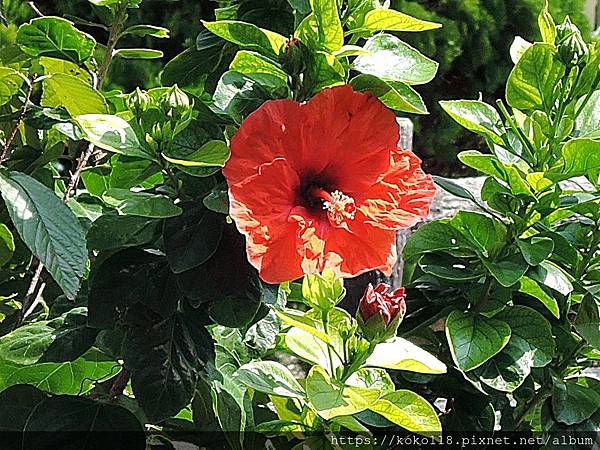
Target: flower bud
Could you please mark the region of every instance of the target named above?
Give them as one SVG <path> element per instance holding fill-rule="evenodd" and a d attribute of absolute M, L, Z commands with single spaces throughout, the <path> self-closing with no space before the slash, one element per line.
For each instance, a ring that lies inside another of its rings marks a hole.
<path fill-rule="evenodd" d="M 556 41 L 559 59 L 568 67 L 572 67 L 586 63 L 589 55 L 589 49 L 578 27 L 571 22 L 571 21 L 568 15 L 562 23 L 556 27 L 557 34 Z"/>
<path fill-rule="evenodd" d="M 400 288 L 391 293 L 389 292 L 390 286 L 384 283 L 380 283 L 374 288 L 370 283 L 360 301 L 357 316 L 358 321 L 365 338 L 372 342 L 382 342 L 396 335 L 397 329 L 406 311 L 405 296 L 405 292 L 404 288 Z"/>
<path fill-rule="evenodd" d="M 322 310 L 328 310 L 333 308 L 342 300 L 345 295 L 345 290 L 343 284 L 343 280 L 335 275 L 333 271 L 326 269 L 321 274 L 307 275 L 304 278 L 302 288 L 302 294 L 307 303 L 314 308 Z"/>
<path fill-rule="evenodd" d="M 149 95 L 145 92 L 136 87 L 136 90 L 128 96 L 127 101 L 127 105 L 129 109 L 133 112 L 138 115 L 142 112 L 147 110 L 151 103 L 151 99 Z"/>
<path fill-rule="evenodd" d="M 162 94 L 160 98 L 160 103 L 161 109 L 166 116 L 171 118 L 178 119 L 186 113 L 191 107 L 190 100 L 186 93 L 179 89 L 177 85 L 174 85 Z"/>
<path fill-rule="evenodd" d="M 307 50 L 303 43 L 297 38 L 290 38 L 280 50 L 279 60 L 284 70 L 291 76 L 297 76 L 303 72 L 306 68 Z"/>

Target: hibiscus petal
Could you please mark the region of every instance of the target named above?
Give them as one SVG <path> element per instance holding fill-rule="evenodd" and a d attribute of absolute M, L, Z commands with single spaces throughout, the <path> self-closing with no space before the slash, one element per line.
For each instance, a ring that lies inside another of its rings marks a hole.
<path fill-rule="evenodd" d="M 409 228 L 427 217 L 435 194 L 435 186 L 431 177 L 422 171 L 419 158 L 410 151 L 398 150 L 394 153 L 392 165 L 389 170 L 382 179 L 363 194 L 364 199 L 358 207 L 364 215 L 368 217 L 367 223 L 375 227 L 387 229 Z"/>

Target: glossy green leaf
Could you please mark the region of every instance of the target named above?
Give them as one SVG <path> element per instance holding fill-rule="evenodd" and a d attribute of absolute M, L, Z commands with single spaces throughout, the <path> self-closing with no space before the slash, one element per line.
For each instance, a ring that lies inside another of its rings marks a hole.
<path fill-rule="evenodd" d="M 376 8 L 367 12 L 362 23 L 359 28 L 351 29 L 353 33 L 367 31 L 372 33 L 380 31 L 420 32 L 440 28 L 442 24 L 422 20 L 392 9 Z"/>
<path fill-rule="evenodd" d="M 130 247 L 134 247 L 148 243 L 155 239 L 159 231 L 162 227 L 162 223 L 157 219 L 139 216 L 125 216 L 114 213 L 104 215 L 96 220 L 89 229 L 86 237 L 87 245 L 90 250 L 113 250 Z"/>
<path fill-rule="evenodd" d="M 123 119 L 117 116 L 100 114 L 86 114 L 74 118 L 74 122 L 78 125 L 84 134 L 85 139 L 102 149 L 124 155 L 152 160 L 152 156 L 144 151 L 134 131 L 128 123 Z"/>
<path fill-rule="evenodd" d="M 506 226 L 500 221 L 487 215 L 470 211 L 459 211 L 448 223 L 461 233 L 470 243 L 472 248 L 476 249 L 486 258 L 496 255 L 500 250 L 504 246 L 507 234 Z"/>
<path fill-rule="evenodd" d="M 122 48 L 115 51 L 113 55 L 125 59 L 137 59 L 146 60 L 159 59 L 165 55 L 162 51 L 158 50 L 143 48 Z"/>
<path fill-rule="evenodd" d="M 581 113 L 577 116 L 575 124 L 575 132 L 577 137 L 581 137 L 600 138 L 600 90 L 598 90 L 593 92 L 589 99 L 585 97 L 580 100 L 577 104 L 578 109 L 582 107 Z M 583 104 L 587 99 L 587 103 Z"/>
<path fill-rule="evenodd" d="M 553 94 L 554 90 L 565 71 L 565 67 L 555 58 L 556 51 L 553 45 L 536 43 L 525 51 L 508 78 L 506 89 L 506 99 L 510 106 L 517 109 L 530 110 L 535 109 L 549 111 L 553 104 Z"/>
<path fill-rule="evenodd" d="M 445 250 L 469 249 L 472 245 L 470 241 L 459 231 L 449 223 L 447 219 L 435 221 L 425 224 L 417 229 L 410 237 L 403 251 L 405 259 L 412 259 L 421 254 Z"/>
<path fill-rule="evenodd" d="M 157 26 L 149 25 L 134 25 L 127 28 L 123 33 L 125 35 L 127 34 L 141 37 L 148 36 L 159 38 L 169 38 L 170 31 L 166 28 Z"/>
<path fill-rule="evenodd" d="M 236 371 L 237 379 L 242 383 L 260 392 L 281 397 L 305 398 L 304 388 L 297 382 L 292 373 L 284 366 L 274 361 L 257 361 L 243 365 Z"/>
<path fill-rule="evenodd" d="M 8 67 L 0 67 L 0 106 L 1 106 L 9 102 L 12 97 L 17 94 L 25 79 L 20 73 L 13 69 Z"/>
<path fill-rule="evenodd" d="M 286 84 L 289 76 L 273 62 L 274 61 L 258 53 L 244 50 L 239 50 L 230 65 L 230 69 L 250 76 L 255 75 L 271 76 L 277 78 Z"/>
<path fill-rule="evenodd" d="M 514 345 L 510 341 L 504 349 L 490 360 L 480 367 L 474 372 L 484 384 L 502 392 L 513 392 L 519 388 L 525 381 L 531 372 L 533 364 L 533 356 L 531 352 L 524 351 L 522 347 Z"/>
<path fill-rule="evenodd" d="M 562 152 L 562 157 L 565 165 L 559 170 L 560 178 L 570 178 L 578 176 L 583 176 L 597 174 L 600 172 L 600 141 L 587 138 L 581 138 L 568 141 L 564 146 Z M 545 176 L 549 177 L 554 176 L 553 171 Z"/>
<path fill-rule="evenodd" d="M 500 137 L 505 133 L 502 120 L 496 109 L 484 102 L 472 100 L 456 100 L 452 101 L 441 101 L 440 104 L 445 111 L 459 124 L 469 130 L 491 140 L 498 145 L 504 145 L 504 140 Z"/>
<path fill-rule="evenodd" d="M 6 204 L 10 216 L 20 236 L 32 252 L 45 266 L 55 280 L 69 298 L 75 298 L 84 274 L 87 257 L 87 252 L 84 233 L 77 219 L 68 207 L 49 189 L 36 180 L 22 173 L 16 172 L 4 173 L 0 174 L 0 190 Z"/>
<path fill-rule="evenodd" d="M 581 384 L 575 380 L 564 381 L 555 379 L 552 390 L 552 408 L 557 421 L 568 425 L 572 425 L 583 421 L 600 409 L 600 394 L 594 389 L 582 383 Z M 585 378 L 580 380 L 585 382 Z"/>
<path fill-rule="evenodd" d="M 574 290 L 567 274 L 557 265 L 549 261 L 545 261 L 536 267 L 534 271 L 528 274 L 530 277 L 542 284 L 564 295 L 568 295 Z"/>
<path fill-rule="evenodd" d="M 385 81 L 373 75 L 365 74 L 360 74 L 351 80 L 350 83 L 355 90 L 363 92 L 365 91 L 370 92 L 377 97 L 389 108 L 399 111 L 416 114 L 428 114 L 427 108 L 420 95 L 408 85 L 404 83 L 395 81 Z"/>
<path fill-rule="evenodd" d="M 230 156 L 230 150 L 226 143 L 222 141 L 214 140 L 208 142 L 194 152 L 186 156 L 185 159 L 174 158 L 163 153 L 162 157 L 173 165 L 186 167 L 223 167 Z"/>
<path fill-rule="evenodd" d="M 137 192 L 126 189 L 119 189 L 116 188 L 107 190 L 102 196 L 103 201 L 114 208 L 122 215 L 132 215 L 153 218 L 168 218 L 178 216 L 182 213 L 182 209 L 173 203 L 173 200 L 166 196 L 144 192 Z"/>
<path fill-rule="evenodd" d="M 503 311 L 494 318 L 503 321 L 509 325 L 511 330 L 510 344 L 518 347 L 522 352 L 531 354 L 533 367 L 543 367 L 551 362 L 555 352 L 555 345 L 551 327 L 549 322 L 539 313 L 533 309 L 525 306 L 517 305 Z"/>
<path fill-rule="evenodd" d="M 509 341 L 511 333 L 509 325 L 501 321 L 487 318 L 478 314 L 458 311 L 452 311 L 446 321 L 446 334 L 453 359 L 459 368 L 465 372 L 477 368 L 502 350 Z"/>
<path fill-rule="evenodd" d="M 423 398 L 417 394 L 408 390 L 400 390 L 386 394 L 368 409 L 379 414 L 388 420 L 411 432 L 423 435 L 438 437 L 442 430 L 440 421 L 432 406 Z"/>
<path fill-rule="evenodd" d="M 285 43 L 287 39 L 283 36 L 277 33 L 257 27 L 256 25 L 244 22 L 229 20 L 222 20 L 213 22 L 203 22 L 204 26 L 214 34 L 243 48 L 256 51 L 265 55 L 276 56 L 281 48 Z"/>
<path fill-rule="evenodd" d="M 394 36 L 386 34 L 379 34 L 367 40 L 364 47 L 370 54 L 357 57 L 352 66 L 360 72 L 378 77 L 382 79 L 406 83 L 410 85 L 427 83 L 433 79 L 438 70 L 438 63 L 426 57 L 409 45 L 403 42 Z"/>
<path fill-rule="evenodd" d="M 13 362 L 0 359 L 0 391 L 18 384 L 29 384 L 55 394 L 81 394 L 90 391 L 94 386 L 95 380 L 104 380 L 115 374 L 119 368 L 119 364 L 93 348 L 91 351 L 73 361 L 57 362 L 47 362 L 28 365 L 21 365 Z"/>
<path fill-rule="evenodd" d="M 376 345 L 374 350 L 367 360 L 365 365 L 369 366 L 382 367 L 387 369 L 402 370 L 413 372 L 431 374 L 439 374 L 446 373 L 446 366 L 434 356 L 411 342 L 399 337 L 396 337 L 391 340 Z"/>
<path fill-rule="evenodd" d="M 469 150 L 459 153 L 458 158 L 462 163 L 487 175 L 498 178 L 504 179 L 505 175 L 500 162 L 494 155 L 484 154 L 475 150 Z"/>
<path fill-rule="evenodd" d="M 600 350 L 600 305 L 597 299 L 593 296 L 589 294 L 583 297 L 575 322 L 575 327 L 578 333 L 591 345 L 595 348 Z"/>
<path fill-rule="evenodd" d="M 539 237 L 533 237 L 530 241 L 519 239 L 515 240 L 523 256 L 529 265 L 535 266 L 538 265 L 549 257 L 554 249 L 554 243 L 551 238 Z"/>
<path fill-rule="evenodd" d="M 504 287 L 510 287 L 516 284 L 525 274 L 529 267 L 527 263 L 521 254 L 522 253 L 516 253 L 500 260 L 494 261 L 484 261 L 484 264 L 497 281 Z"/>
<path fill-rule="evenodd" d="M 381 395 L 384 395 L 395 390 L 395 386 L 390 376 L 385 369 L 377 368 L 371 368 L 363 367 L 352 374 L 346 382 L 347 385 L 357 387 L 376 389 L 380 391 Z"/>
<path fill-rule="evenodd" d="M 538 283 L 534 280 L 528 277 L 522 277 L 519 282 L 519 291 L 535 298 L 542 302 L 546 307 L 556 318 L 560 318 L 560 312 L 557 300 L 544 291 Z"/>
<path fill-rule="evenodd" d="M 549 1 L 545 0 L 544 8 L 543 8 L 538 17 L 538 24 L 542 38 L 543 42 L 554 45 L 557 33 L 556 30 L 556 25 L 552 16 L 549 11 L 548 2 Z"/>
<path fill-rule="evenodd" d="M 181 273 L 199 266 L 209 260 L 217 250 L 221 239 L 223 228 L 223 218 L 219 214 L 191 204 L 184 204 L 184 214 L 166 221 L 163 236 L 167 258 L 170 266 L 174 273 Z"/>
<path fill-rule="evenodd" d="M 62 73 L 56 73 L 43 80 L 43 92 L 41 103 L 44 106 L 49 106 L 53 107 L 62 106 L 68 111 L 71 116 L 76 116 L 86 114 L 105 114 L 108 110 L 106 102 L 102 95 L 81 79 L 71 75 Z"/>
<path fill-rule="evenodd" d="M 340 386 L 334 383 L 325 370 L 319 366 L 313 366 L 306 379 L 305 385 L 306 393 L 311 405 L 321 417 L 328 420 L 338 416 L 344 416 L 354 414 L 369 408 L 379 399 L 380 395 L 379 390 L 375 389 L 364 388 L 348 386 Z"/>
<path fill-rule="evenodd" d="M 331 52 L 339 50 L 344 45 L 344 36 L 338 10 L 337 0 L 309 0 L 318 29 L 318 42 L 322 45 L 324 49 Z"/>
<path fill-rule="evenodd" d="M 95 46 L 95 41 L 91 36 L 76 29 L 70 21 L 59 17 L 46 16 L 34 19 L 20 27 L 17 34 L 17 42 L 23 51 L 29 55 L 35 57 L 43 55 L 67 59 L 75 63 L 80 64 L 87 60 L 92 56 Z"/>

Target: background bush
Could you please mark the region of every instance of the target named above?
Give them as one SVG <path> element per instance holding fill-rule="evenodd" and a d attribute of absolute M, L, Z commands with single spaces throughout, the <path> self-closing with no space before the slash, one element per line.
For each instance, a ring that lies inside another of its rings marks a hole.
<path fill-rule="evenodd" d="M 484 100 L 492 102 L 503 95 L 503 85 L 512 67 L 509 52 L 512 36 L 519 34 L 527 40 L 537 39 L 537 15 L 543 5 L 544 0 L 392 0 L 392 7 L 419 18 L 442 23 L 444 28 L 427 33 L 404 33 L 403 38 L 440 63 L 438 76 L 421 91 L 427 101 L 431 116 L 415 117 L 415 150 L 424 160 L 425 167 L 431 172 L 448 176 L 464 175 L 470 172 L 456 160 L 457 149 L 481 148 L 485 145 L 481 140 L 466 132 L 441 111 L 437 100 L 473 97 L 473 92 L 483 92 Z M 140 47 L 149 46 L 163 51 L 165 56 L 162 60 L 142 61 L 116 60 L 109 80 L 110 86 L 128 91 L 138 85 L 148 88 L 160 85 L 158 76 L 164 64 L 184 49 L 195 45 L 197 35 L 202 30 L 201 19 L 213 19 L 215 8 L 238 5 L 244 12 L 243 19 L 287 35 L 293 30 L 293 16 L 287 0 L 251 0 L 229 1 L 199 0 L 149 0 L 144 8 L 132 11 L 132 22 L 161 24 L 171 31 L 171 39 L 158 40 L 130 37 L 124 40 L 124 46 Z M 587 36 L 590 31 L 589 19 L 583 13 L 585 0 L 549 0 L 551 13 L 560 21 L 568 14 Z M 35 3 L 46 14 L 54 14 L 66 17 L 75 13 L 91 20 L 93 16 L 88 0 L 61 0 L 57 1 L 39 1 Z M 30 7 L 20 0 L 4 0 L 4 11 L 8 21 L 20 22 L 35 15 Z M 102 39 L 103 31 L 96 28 L 86 28 L 88 32 Z M 266 20 L 270 23 L 259 23 Z"/>

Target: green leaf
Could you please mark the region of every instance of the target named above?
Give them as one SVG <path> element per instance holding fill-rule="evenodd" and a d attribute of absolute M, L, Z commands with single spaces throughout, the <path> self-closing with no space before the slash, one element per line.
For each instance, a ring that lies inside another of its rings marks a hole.
<path fill-rule="evenodd" d="M 472 244 L 463 234 L 454 227 L 446 220 L 439 220 L 428 223 L 421 226 L 411 235 L 403 251 L 404 257 L 408 260 L 412 259 L 421 254 L 445 250 L 471 249 Z"/>
<path fill-rule="evenodd" d="M 95 250 L 99 251 L 108 250 L 114 250 L 122 248 L 133 247 L 149 243 L 154 240 L 162 224 L 159 220 L 138 216 L 124 216 L 115 213 L 104 215 L 96 220 L 88 231 L 86 237 L 87 245 L 90 250 Z"/>
<path fill-rule="evenodd" d="M 385 369 L 378 368 L 361 368 L 351 375 L 345 383 L 350 386 L 375 389 L 379 390 L 381 395 L 384 395 L 390 392 L 393 392 L 395 388 L 394 384 L 390 376 Z"/>
<path fill-rule="evenodd" d="M 95 46 L 95 41 L 91 36 L 76 29 L 70 21 L 59 17 L 46 16 L 34 19 L 28 23 L 20 26 L 17 35 L 16 41 L 24 52 L 31 56 L 36 57 L 43 55 L 67 59 L 79 65 L 89 59 L 93 54 Z"/>
<path fill-rule="evenodd" d="M 570 425 L 582 422 L 600 409 L 600 393 L 592 388 L 572 380 L 564 381 L 555 379 L 552 391 L 552 408 L 557 421 Z M 581 381 L 586 382 L 584 377 Z"/>
<path fill-rule="evenodd" d="M 556 38 L 557 33 L 556 30 L 556 25 L 549 11 L 548 6 L 548 1 L 546 0 L 543 8 L 538 17 L 538 24 L 542 38 L 542 42 L 549 44 L 554 45 Z"/>
<path fill-rule="evenodd" d="M 475 150 L 470 150 L 459 153 L 458 158 L 462 163 L 487 175 L 498 178 L 503 179 L 505 178 L 505 174 L 502 168 L 502 164 L 500 162 L 495 156 L 488 154 L 484 154 Z"/>
<path fill-rule="evenodd" d="M 372 33 L 380 31 L 419 32 L 441 28 L 442 24 L 422 20 L 392 9 L 376 8 L 367 12 L 362 23 L 359 28 L 350 29 L 354 33 L 368 31 Z"/>
<path fill-rule="evenodd" d="M 146 60 L 159 59 L 165 55 L 162 51 L 158 50 L 143 48 L 122 48 L 116 50 L 113 54 L 114 56 L 123 58 L 124 59 L 139 59 Z"/>
<path fill-rule="evenodd" d="M 0 359 L 20 365 L 30 365 L 39 362 L 60 362 L 74 360 L 81 356 L 91 348 L 99 331 L 87 327 L 87 310 L 83 306 L 71 310 L 60 316 L 49 321 L 39 321 L 27 324 L 14 330 L 0 338 Z"/>
<path fill-rule="evenodd" d="M 575 327 L 578 333 L 591 345 L 600 351 L 600 305 L 593 295 L 587 294 L 582 300 L 575 322 Z"/>
<path fill-rule="evenodd" d="M 128 410 L 115 404 L 99 402 L 84 397 L 60 395 L 48 398 L 40 403 L 32 410 L 23 430 L 23 448 L 59 448 L 64 445 L 64 436 L 69 434 L 69 445 L 82 450 L 90 449 L 109 442 L 109 439 L 100 437 L 107 435 L 114 436 L 125 435 L 125 439 L 118 439 L 110 438 L 110 442 L 115 444 L 110 446 L 116 450 L 143 450 L 145 446 L 145 437 L 143 427 L 135 416 Z M 93 447 L 90 443 L 90 436 L 96 436 Z"/>
<path fill-rule="evenodd" d="M 31 365 L 22 365 L 0 358 L 0 391 L 15 385 L 24 384 L 32 385 L 56 394 L 82 394 L 91 390 L 94 386 L 96 380 L 102 380 L 114 374 L 119 364 L 93 348 L 91 351 L 73 361 L 36 363 Z"/>
<path fill-rule="evenodd" d="M 531 368 L 533 364 L 533 356 L 531 352 L 525 351 L 519 346 L 509 342 L 505 348 L 498 354 L 479 368 L 475 372 L 483 383 L 499 391 L 506 392 L 513 392 L 522 385 L 531 372 Z"/>
<path fill-rule="evenodd" d="M 380 395 L 379 390 L 375 389 L 364 388 L 348 386 L 339 386 L 333 382 L 331 378 L 323 368 L 319 366 L 313 366 L 306 379 L 305 385 L 306 393 L 311 405 L 322 418 L 329 420 L 338 416 L 342 416 L 351 415 L 367 409 L 371 406 L 379 399 Z"/>
<path fill-rule="evenodd" d="M 256 75 L 269 76 L 274 77 L 280 80 L 284 83 L 287 83 L 288 79 L 288 75 L 281 69 L 270 59 L 258 53 L 244 50 L 239 50 L 230 65 L 230 69 L 249 76 Z"/>
<path fill-rule="evenodd" d="M 545 173 L 547 177 L 552 179 L 556 178 L 553 174 L 556 172 L 561 175 L 557 178 L 561 179 L 597 174 L 600 170 L 600 141 L 587 138 L 579 138 L 568 141 L 563 147 L 562 154 L 562 158 L 565 165 L 558 170 L 553 170 L 549 173 Z"/>
<path fill-rule="evenodd" d="M 509 105 L 516 109 L 549 111 L 553 105 L 553 94 L 554 90 L 565 71 L 565 67 L 556 59 L 556 51 L 553 45 L 539 43 L 535 43 L 525 51 L 521 58 L 512 71 L 508 79 L 506 89 L 506 98 Z"/>
<path fill-rule="evenodd" d="M 419 261 L 419 266 L 424 272 L 435 276 L 444 280 L 448 280 L 454 282 L 463 282 L 476 280 L 482 277 L 484 273 L 479 265 L 469 264 L 468 266 L 464 264 L 462 259 L 446 254 L 425 254 Z"/>
<path fill-rule="evenodd" d="M 8 67 L 0 67 L 0 106 L 2 106 L 9 102 L 12 97 L 19 92 L 19 90 L 25 80 L 25 79 L 20 73 L 13 69 Z"/>
<path fill-rule="evenodd" d="M 84 233 L 77 219 L 68 207 L 49 189 L 34 179 L 24 174 L 18 172 L 0 173 L 0 190 L 6 204 L 10 216 L 19 234 L 34 255 L 41 261 L 69 299 L 75 298 L 85 271 L 87 256 Z"/>
<path fill-rule="evenodd" d="M 502 350 L 509 341 L 511 333 L 509 325 L 501 321 L 487 318 L 478 314 L 463 312 L 455 310 L 448 317 L 446 321 L 446 334 L 454 362 L 461 370 L 466 372 L 477 368 Z"/>
<path fill-rule="evenodd" d="M 332 353 L 332 362 L 329 357 L 328 345 L 312 333 L 303 328 L 293 327 L 286 332 L 285 337 L 285 344 L 292 352 L 300 358 L 313 364 L 329 368 L 331 364 L 335 368 L 341 367 L 343 364 L 340 358 L 334 353 Z M 340 341 L 328 338 L 328 342 L 336 348 L 341 350 L 342 346 Z"/>
<path fill-rule="evenodd" d="M 357 57 L 353 64 L 353 68 L 363 73 L 368 74 L 387 80 L 402 82 L 410 85 L 427 83 L 434 78 L 438 68 L 438 63 L 426 57 L 409 45 L 403 42 L 394 36 L 386 34 L 380 34 L 368 39 L 364 47 L 370 54 Z"/>
<path fill-rule="evenodd" d="M 325 50 L 332 52 L 339 50 L 344 45 L 344 35 L 341 22 L 338 11 L 337 0 L 310 0 L 310 3 L 318 29 L 318 42 L 322 45 Z"/>
<path fill-rule="evenodd" d="M 15 250 L 15 246 L 14 239 L 13 235 L 7 226 L 3 224 L 0 224 L 0 266 L 4 265 L 10 261 Z"/>
<path fill-rule="evenodd" d="M 205 207 L 212 211 L 223 214 L 229 214 L 229 199 L 227 190 L 218 187 L 214 189 L 203 198 L 203 203 Z"/>
<path fill-rule="evenodd" d="M 575 135 L 578 137 L 600 138 L 600 90 L 598 90 L 593 92 L 593 93 L 577 117 L 575 123 Z M 584 97 L 577 102 L 577 111 L 587 99 Z"/>
<path fill-rule="evenodd" d="M 304 398 L 305 394 L 303 388 L 296 380 L 291 372 L 284 366 L 274 361 L 257 361 L 243 365 L 236 371 L 237 379 L 242 383 L 260 392 L 281 397 Z"/>
<path fill-rule="evenodd" d="M 178 216 L 182 213 L 182 209 L 178 206 L 174 204 L 172 199 L 164 195 L 159 195 L 146 192 L 136 192 L 125 189 L 112 188 L 105 192 L 102 196 L 105 203 L 115 208 L 121 215 L 132 215 L 153 218 L 168 218 Z"/>
<path fill-rule="evenodd" d="M 218 84 L 213 97 L 214 106 L 218 109 L 227 114 L 237 123 L 241 123 L 244 117 L 248 115 L 259 107 L 263 103 L 271 97 L 267 90 L 253 79 L 240 73 L 232 71 L 227 71 L 222 76 Z"/>
<path fill-rule="evenodd" d="M 44 69 L 45 75 L 65 74 L 73 76 L 79 79 L 88 85 L 92 86 L 93 82 L 93 78 L 89 71 L 68 60 L 67 60 L 43 56 L 39 58 L 39 63 Z"/>
<path fill-rule="evenodd" d="M 557 265 L 549 261 L 544 261 L 533 270 L 529 275 L 533 279 L 546 286 L 566 296 L 570 294 L 573 290 L 573 287 L 566 273 Z"/>
<path fill-rule="evenodd" d="M 550 323 L 538 312 L 526 306 L 516 305 L 503 311 L 494 318 L 503 321 L 509 325 L 511 330 L 510 344 L 518 347 L 522 353 L 530 353 L 532 357 L 532 363 L 533 367 L 543 367 L 551 362 L 555 352 L 555 345 Z"/>
<path fill-rule="evenodd" d="M 274 32 L 260 28 L 252 24 L 244 22 L 229 20 L 223 20 L 212 22 L 203 22 L 204 26 L 210 31 L 216 35 L 243 48 L 259 52 L 268 56 L 277 56 L 282 46 L 286 43 L 287 39 L 283 36 Z"/>
<path fill-rule="evenodd" d="M 135 25 L 127 28 L 123 33 L 125 35 L 132 35 L 140 37 L 149 36 L 157 38 L 169 38 L 170 31 L 166 28 L 157 26 L 149 25 Z"/>
<path fill-rule="evenodd" d="M 558 304 L 557 300 L 545 292 L 536 281 L 528 277 L 522 277 L 520 280 L 519 291 L 535 298 L 542 302 L 546 307 L 556 318 L 560 318 L 560 313 Z"/>
<path fill-rule="evenodd" d="M 40 403 L 49 396 L 40 390 L 30 385 L 22 384 L 7 389 L 0 393 L 0 410 L 3 414 L 0 414 L 0 431 L 4 432 L 8 431 L 21 430 L 23 429 L 32 410 Z M 11 442 L 9 437 L 4 443 Z M 19 448 L 21 444 L 19 441 Z"/>
<path fill-rule="evenodd" d="M 405 83 L 394 81 L 385 81 L 375 76 L 367 74 L 360 74 L 351 80 L 350 83 L 355 90 L 363 92 L 366 91 L 370 92 L 377 97 L 389 108 L 399 111 L 417 114 L 428 114 L 427 108 L 421 97 L 415 90 Z"/>
<path fill-rule="evenodd" d="M 432 406 L 423 398 L 417 394 L 408 390 L 400 390 L 386 394 L 368 409 L 379 414 L 388 420 L 411 432 L 429 436 L 438 437 L 441 432 L 441 424 Z"/>
<path fill-rule="evenodd" d="M 455 121 L 468 130 L 490 139 L 495 143 L 499 145 L 504 145 L 504 141 L 501 137 L 505 132 L 502 120 L 495 108 L 481 101 L 467 100 L 457 100 L 453 101 L 440 101 L 440 105 Z"/>
<path fill-rule="evenodd" d="M 169 264 L 174 273 L 181 273 L 199 266 L 209 260 L 217 251 L 223 231 L 223 218 L 218 214 L 193 204 L 185 204 L 183 214 L 166 222 L 163 235 L 165 250 Z"/>
<path fill-rule="evenodd" d="M 472 248 L 476 249 L 480 253 L 486 258 L 496 255 L 504 245 L 507 237 L 507 230 L 505 225 L 500 221 L 494 218 L 480 213 L 469 211 L 459 211 L 448 223 L 461 233 L 470 243 Z"/>
<path fill-rule="evenodd" d="M 382 367 L 387 369 L 402 370 L 413 372 L 429 374 L 439 374 L 446 373 L 446 366 L 434 356 L 411 342 L 399 337 L 396 337 L 391 340 L 376 345 L 374 350 L 365 363 L 366 366 Z"/>
<path fill-rule="evenodd" d="M 183 159 L 174 158 L 169 156 L 164 153 L 162 155 L 165 160 L 177 166 L 188 167 L 224 167 L 226 162 L 230 156 L 230 149 L 224 141 L 212 140 L 203 145 L 203 146 L 194 152 L 188 155 Z"/>
<path fill-rule="evenodd" d="M 129 156 L 152 160 L 152 156 L 145 152 L 138 140 L 134 131 L 128 123 L 123 119 L 117 116 L 100 114 L 88 114 L 74 117 L 74 122 L 79 126 L 87 140 L 101 149 Z"/>
<path fill-rule="evenodd" d="M 519 281 L 527 271 L 529 267 L 527 263 L 521 254 L 522 253 L 516 253 L 503 259 L 496 261 L 483 261 L 488 270 L 501 285 L 505 287 L 511 287 Z"/>
<path fill-rule="evenodd" d="M 176 414 L 190 402 L 203 364 L 196 346 L 194 330 L 190 329 L 181 314 L 177 313 L 168 318 L 149 324 L 142 320 L 137 324 L 130 326 L 123 340 L 123 357 L 127 366 L 132 373 L 131 385 L 136 399 L 151 421 L 161 421 Z"/>
<path fill-rule="evenodd" d="M 431 176 L 436 184 L 447 192 L 460 198 L 466 199 L 471 201 L 479 205 L 479 203 L 475 196 L 471 192 L 455 182 L 450 179 L 438 176 Z"/>
<path fill-rule="evenodd" d="M 71 116 L 76 116 L 84 114 L 105 114 L 108 110 L 107 104 L 102 95 L 88 84 L 80 79 L 74 76 L 62 73 L 57 73 L 43 79 L 43 93 L 41 101 L 41 105 L 53 107 L 62 106 L 68 111 Z"/>
<path fill-rule="evenodd" d="M 554 249 L 554 243 L 552 239 L 544 237 L 537 237 L 533 236 L 530 241 L 519 239 L 515 240 L 524 257 L 528 264 L 534 266 L 538 265 L 549 257 L 552 253 Z"/>

